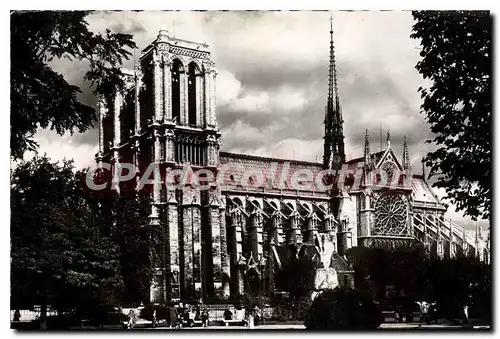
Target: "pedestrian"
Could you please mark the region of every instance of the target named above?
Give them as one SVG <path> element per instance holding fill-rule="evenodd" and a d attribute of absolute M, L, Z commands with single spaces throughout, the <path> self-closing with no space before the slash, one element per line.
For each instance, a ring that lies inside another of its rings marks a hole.
<path fill-rule="evenodd" d="M 136 318 L 135 320 L 136 315 L 134 309 L 131 309 L 129 312 L 129 321 L 127 327 L 129 329 L 133 329 L 133 328 L 135 325 Z"/>
<path fill-rule="evenodd" d="M 428 323 L 429 323 L 429 313 L 430 305 L 426 301 L 422 301 L 421 304 L 422 321 Z"/>
<path fill-rule="evenodd" d="M 202 312 L 201 316 L 203 327 L 208 327 L 209 318 L 209 314 L 207 308 L 204 308 L 203 312 Z"/>
<path fill-rule="evenodd" d="M 152 325 L 154 329 L 157 325 L 157 320 L 156 309 L 154 309 L 153 312 L 152 321 Z"/>
<path fill-rule="evenodd" d="M 224 320 L 232 320 L 232 315 L 233 315 L 231 311 L 229 309 L 225 309 L 224 314 Z"/>
<path fill-rule="evenodd" d="M 20 321 L 20 317 L 21 317 L 19 309 L 16 309 L 14 313 L 14 319 L 13 317 L 14 322 L 18 322 Z"/>
<path fill-rule="evenodd" d="M 172 328 L 177 328 L 178 326 L 178 312 L 176 307 L 172 304 L 171 304 L 169 308 L 170 326 Z"/>
<path fill-rule="evenodd" d="M 464 315 L 465 321 L 466 324 L 468 321 L 468 309 L 469 307 L 466 303 L 463 308 Z"/>
<path fill-rule="evenodd" d="M 254 320 L 253 309 L 249 309 L 247 321 L 247 325 L 249 329 L 253 329 L 254 327 Z"/>
<path fill-rule="evenodd" d="M 254 322 L 255 326 L 258 326 L 260 322 L 261 318 L 261 312 L 259 307 L 257 306 L 259 305 L 255 305 L 254 309 L 254 313 L 255 317 Z"/>

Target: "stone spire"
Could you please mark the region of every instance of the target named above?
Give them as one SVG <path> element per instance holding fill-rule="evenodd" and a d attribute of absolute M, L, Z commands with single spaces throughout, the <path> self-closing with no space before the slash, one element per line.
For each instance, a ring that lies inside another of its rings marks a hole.
<path fill-rule="evenodd" d="M 339 168 L 340 165 L 345 162 L 345 156 L 342 114 L 338 90 L 337 71 L 336 66 L 333 33 L 333 27 L 332 18 L 330 15 L 330 48 L 329 71 L 329 80 L 327 104 L 326 108 L 325 117 L 324 167 L 329 168 L 331 163 L 331 168 Z"/>
<path fill-rule="evenodd" d="M 408 149 L 407 144 L 406 136 L 404 136 L 403 146 L 402 165 L 404 170 L 409 170 L 410 168 L 410 162 Z"/>
<path fill-rule="evenodd" d="M 364 156 L 365 166 L 367 166 L 370 160 L 370 151 L 369 140 L 368 129 L 366 129 L 364 145 Z"/>
<path fill-rule="evenodd" d="M 390 142 L 390 131 L 387 131 L 387 148 L 390 148 L 391 147 Z"/>

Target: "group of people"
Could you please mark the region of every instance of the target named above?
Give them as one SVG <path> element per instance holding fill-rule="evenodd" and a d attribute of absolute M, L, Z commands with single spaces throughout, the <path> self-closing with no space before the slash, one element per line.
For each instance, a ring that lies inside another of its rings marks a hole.
<path fill-rule="evenodd" d="M 169 328 L 189 327 L 194 325 L 195 321 L 201 321 L 203 327 L 207 327 L 209 320 L 209 314 L 206 306 L 202 311 L 199 305 L 197 306 L 184 305 L 181 303 L 178 305 L 170 304 L 167 308 L 167 312 L 165 321 L 165 325 Z M 129 329 L 133 329 L 137 321 L 138 315 L 134 309 L 131 309 L 128 314 L 129 320 L 126 327 Z M 152 322 L 153 327 L 159 326 L 158 325 L 157 309 L 153 309 Z"/>
<path fill-rule="evenodd" d="M 258 326 L 262 318 L 262 316 L 260 308 L 257 305 L 253 307 L 254 308 L 249 307 L 244 310 L 240 308 L 237 308 L 237 312 L 245 312 L 243 317 L 240 319 L 236 318 L 238 319 L 236 320 L 241 320 L 244 325 L 249 328 L 253 328 L 256 326 Z M 233 313 L 228 309 L 226 309 L 224 313 L 224 319 L 227 320 L 233 320 Z"/>
<path fill-rule="evenodd" d="M 181 303 L 179 309 L 180 307 L 179 317 L 181 318 L 180 322 L 184 326 L 190 326 L 194 325 L 195 321 L 201 321 L 203 327 L 207 327 L 209 320 L 209 314 L 207 309 L 205 306 L 202 311 L 200 305 L 194 306 L 186 305 L 184 308 Z"/>
<path fill-rule="evenodd" d="M 434 320 L 437 324 L 438 319 L 437 314 L 437 310 L 436 303 L 430 303 L 425 301 L 417 302 L 420 308 L 421 318 L 423 322 L 429 323 Z"/>

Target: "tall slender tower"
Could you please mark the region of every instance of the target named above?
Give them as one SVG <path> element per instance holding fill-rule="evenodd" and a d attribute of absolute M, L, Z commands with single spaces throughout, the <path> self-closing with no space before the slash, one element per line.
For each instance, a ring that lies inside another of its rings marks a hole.
<path fill-rule="evenodd" d="M 330 49 L 329 72 L 329 83 L 327 103 L 325 113 L 324 160 L 323 167 L 337 169 L 345 162 L 345 154 L 343 128 L 343 120 L 338 91 L 337 74 L 335 58 L 335 54 L 333 36 L 333 30 L 332 17 L 330 17 Z"/>

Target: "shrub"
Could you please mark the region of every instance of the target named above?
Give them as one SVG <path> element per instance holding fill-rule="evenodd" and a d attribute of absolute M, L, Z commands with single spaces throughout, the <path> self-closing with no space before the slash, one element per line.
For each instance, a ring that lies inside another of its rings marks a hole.
<path fill-rule="evenodd" d="M 312 330 L 373 330 L 378 328 L 382 322 L 382 315 L 378 307 L 370 296 L 347 287 L 338 287 L 333 290 L 326 290 L 314 300 L 306 315 L 305 324 L 306 328 Z"/>
<path fill-rule="evenodd" d="M 156 311 L 156 319 L 158 320 L 162 320 L 167 319 L 168 311 L 168 309 L 166 305 L 152 305 L 150 304 L 145 307 L 140 311 L 139 318 L 151 321 L 153 320 L 153 315 L 155 309 Z"/>

